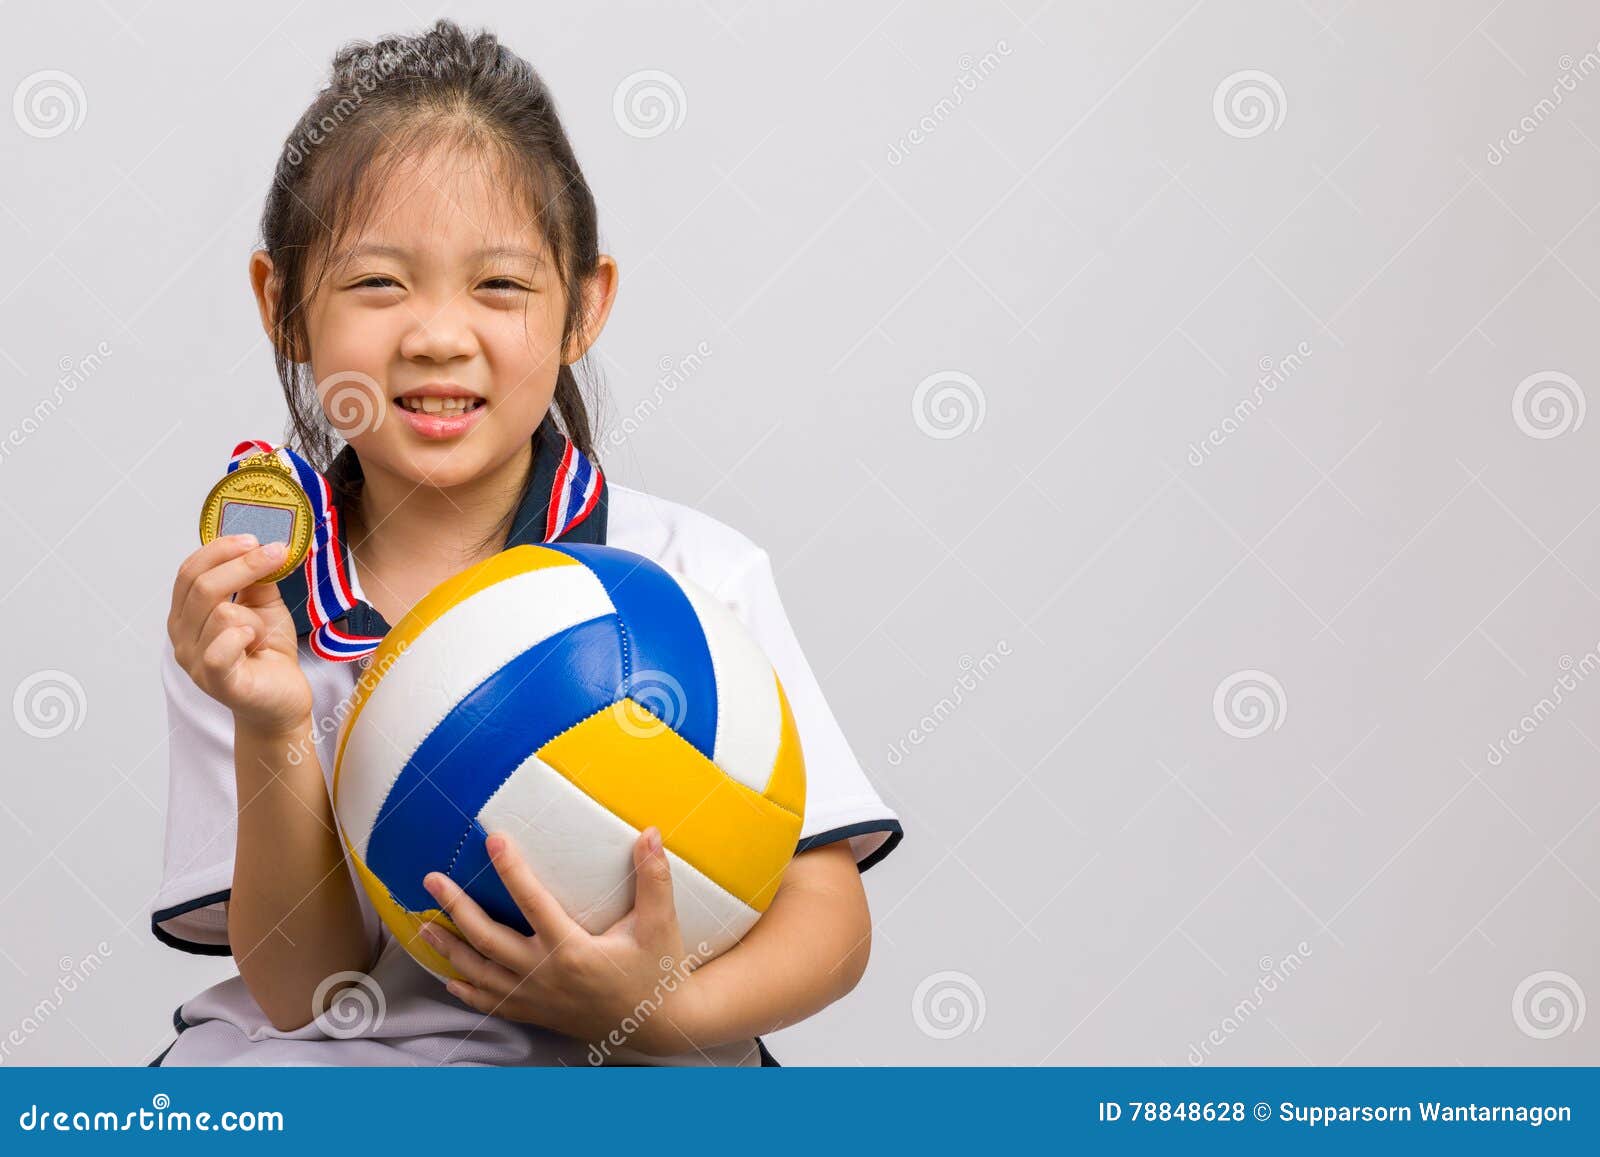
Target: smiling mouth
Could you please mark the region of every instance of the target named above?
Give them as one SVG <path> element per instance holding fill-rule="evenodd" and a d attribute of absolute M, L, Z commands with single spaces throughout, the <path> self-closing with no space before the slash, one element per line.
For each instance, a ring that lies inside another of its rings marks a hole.
<path fill-rule="evenodd" d="M 420 396 L 399 398 L 395 399 L 395 404 L 411 412 L 437 415 L 443 417 L 459 416 L 480 408 L 487 403 L 480 398 L 446 397 Z"/>

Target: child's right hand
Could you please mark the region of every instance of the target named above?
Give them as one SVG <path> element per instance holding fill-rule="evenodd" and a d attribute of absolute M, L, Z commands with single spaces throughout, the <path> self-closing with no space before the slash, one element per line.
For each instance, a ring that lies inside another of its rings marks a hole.
<path fill-rule="evenodd" d="M 312 713 L 312 690 L 298 662 L 296 627 L 275 583 L 256 583 L 282 565 L 283 544 L 256 546 L 252 535 L 236 535 L 216 538 L 187 557 L 178 570 L 167 627 L 178 663 L 201 689 L 233 711 L 237 725 L 252 727 L 265 734 L 281 734 L 302 726 Z"/>

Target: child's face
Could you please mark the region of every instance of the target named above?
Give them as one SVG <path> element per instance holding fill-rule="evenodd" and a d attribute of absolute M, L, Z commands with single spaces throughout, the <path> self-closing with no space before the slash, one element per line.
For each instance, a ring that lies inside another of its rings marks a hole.
<path fill-rule="evenodd" d="M 329 421 L 354 447 L 367 474 L 379 469 L 421 485 L 448 488 L 472 481 L 519 458 L 551 404 L 560 365 L 583 354 L 571 343 L 562 348 L 566 295 L 538 229 L 513 199 L 496 190 L 496 176 L 475 158 L 445 152 L 397 166 L 367 225 L 337 253 L 307 316 L 312 371 Z M 605 257 L 589 317 L 588 340 L 599 334 L 614 290 L 615 265 Z M 467 412 L 442 406 L 435 412 L 415 412 L 401 397 L 427 395 L 426 408 L 452 387 L 471 393 Z"/>

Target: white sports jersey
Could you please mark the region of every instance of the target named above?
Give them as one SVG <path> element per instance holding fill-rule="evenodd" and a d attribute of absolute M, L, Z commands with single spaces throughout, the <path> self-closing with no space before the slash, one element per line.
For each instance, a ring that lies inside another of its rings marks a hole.
<path fill-rule="evenodd" d="M 887 855 L 902 837 L 898 816 L 880 799 L 848 745 L 799 646 L 779 598 L 768 554 L 740 532 L 697 510 L 626 487 L 608 485 L 606 543 L 649 558 L 711 591 L 739 617 L 768 655 L 787 693 L 804 754 L 807 782 L 799 852 L 847 839 L 862 871 Z M 157 1065 L 289 1065 L 590 1064 L 589 1045 L 532 1025 L 481 1014 L 455 999 L 393 940 L 354 878 L 368 935 L 381 947 L 370 977 L 383 997 L 382 1016 L 358 1037 L 332 1036 L 315 1022 L 288 1034 L 275 1029 L 237 975 L 180 1004 L 174 1019 L 179 1035 Z M 229 956 L 225 903 L 230 893 L 237 826 L 232 711 L 200 690 L 176 663 L 169 640 L 161 662 L 170 726 L 170 781 L 163 882 L 152 910 L 152 930 L 166 945 L 191 952 Z M 315 721 L 343 719 L 341 705 L 353 690 L 359 664 L 328 661 L 314 656 L 302 632 L 299 659 L 313 690 Z M 650 1057 L 624 1047 L 611 1050 L 606 1063 L 696 1065 L 776 1064 L 758 1038 L 674 1057 Z M 338 728 L 319 725 L 318 753 L 330 787 Z M 348 576 L 359 598 L 359 579 L 352 564 Z M 543 505 L 534 489 L 525 504 Z M 518 516 L 518 527 L 543 523 Z"/>

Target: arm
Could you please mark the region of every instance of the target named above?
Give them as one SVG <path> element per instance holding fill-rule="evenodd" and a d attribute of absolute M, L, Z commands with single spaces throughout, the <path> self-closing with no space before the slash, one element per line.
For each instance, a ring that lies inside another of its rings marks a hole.
<path fill-rule="evenodd" d="M 850 992 L 862 977 L 870 954 L 872 926 L 864 889 L 848 840 L 797 855 L 788 868 L 771 905 L 745 937 L 731 949 L 694 972 L 684 991 L 693 994 L 680 1010 L 666 1009 L 678 1026 L 678 1040 L 666 1039 L 653 1051 L 672 1053 L 713 1046 L 777 1030 L 809 1017 Z"/>
<path fill-rule="evenodd" d="M 239 971 L 248 989 L 276 1028 L 287 1032 L 304 1026 L 325 1009 L 312 1008 L 316 987 L 338 971 L 366 972 L 372 963 L 359 904 L 340 843 L 320 762 L 310 739 L 310 719 L 299 728 L 278 734 L 241 725 L 236 728 L 235 761 L 239 806 L 237 843 L 231 898 L 227 907 L 229 939 Z M 287 755 L 296 744 L 311 754 L 293 765 Z M 340 984 L 325 994 L 325 1005 L 344 986 Z"/>

